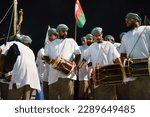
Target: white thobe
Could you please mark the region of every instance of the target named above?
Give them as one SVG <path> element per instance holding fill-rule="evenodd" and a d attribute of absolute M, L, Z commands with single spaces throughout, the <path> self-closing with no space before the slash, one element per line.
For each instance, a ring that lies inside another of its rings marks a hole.
<path fill-rule="evenodd" d="M 105 41 L 101 42 L 103 43 L 96 43 L 96 42 L 91 45 L 90 46 L 86 51 L 84 55 L 84 57 L 86 60 L 89 59 L 90 59 L 90 60 L 92 63 L 93 67 L 94 67 L 99 64 L 100 65 L 102 65 L 113 64 L 113 63 L 115 59 L 120 57 L 120 55 L 116 49 L 114 45 L 109 42 Z"/>
<path fill-rule="evenodd" d="M 13 87 L 11 86 L 14 82 L 16 84 L 17 88 L 20 88 L 26 85 L 30 85 L 31 88 L 36 89 L 39 91 L 41 90 L 40 85 L 38 73 L 35 61 L 35 57 L 33 52 L 30 48 L 19 42 L 13 41 L 11 42 L 7 42 L 7 44 L 2 46 L 2 54 L 7 54 L 7 50 L 15 43 L 17 45 L 20 52 L 20 54 L 17 59 L 14 65 L 12 72 L 12 77 L 9 88 L 11 89 Z M 10 59 L 11 61 L 11 58 Z"/>
<path fill-rule="evenodd" d="M 75 55 L 77 54 L 81 54 L 79 47 L 75 41 L 76 40 L 69 38 L 65 38 L 67 39 L 62 40 L 64 39 L 57 39 L 48 44 L 45 48 L 45 56 L 47 56 L 51 59 L 55 59 L 57 57 L 61 55 L 64 59 L 69 60 L 70 60 L 75 53 Z M 52 68 L 51 64 L 49 70 L 49 75 L 48 79 L 49 85 L 56 82 L 58 79 L 59 78 L 69 78 L 74 80 L 78 79 L 77 78 L 74 72 L 69 75 L 67 75 L 63 73 L 62 72 Z"/>
<path fill-rule="evenodd" d="M 119 43 L 115 43 L 117 42 L 113 43 L 113 44 L 116 48 L 118 51 L 119 53 L 120 49 L 121 44 Z"/>
<path fill-rule="evenodd" d="M 147 58 L 149 57 L 150 49 L 150 26 L 141 26 L 137 28 L 136 28 L 133 30 L 128 31 L 122 38 L 121 46 L 120 49 L 120 53 L 126 53 L 127 55 L 128 56 L 132 58 Z M 135 44 L 136 42 L 136 46 Z"/>
<path fill-rule="evenodd" d="M 88 80 L 88 70 L 87 72 L 85 68 L 86 64 L 84 64 L 79 70 L 79 81 Z M 79 46 L 81 53 L 81 62 L 82 60 L 82 59 L 86 50 L 88 47 L 87 45 L 81 45 L 83 46 Z"/>
<path fill-rule="evenodd" d="M 40 80 L 43 81 L 44 79 L 44 72 L 46 67 L 43 59 L 42 59 L 45 54 L 44 53 L 44 48 L 41 48 L 38 52 L 36 60 L 37 67 Z"/>

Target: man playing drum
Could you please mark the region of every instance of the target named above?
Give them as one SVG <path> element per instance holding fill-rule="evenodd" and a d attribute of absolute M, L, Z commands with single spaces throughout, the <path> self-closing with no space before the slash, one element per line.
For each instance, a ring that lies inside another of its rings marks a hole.
<path fill-rule="evenodd" d="M 73 99 L 74 95 L 74 80 L 78 79 L 77 78 L 75 72 L 71 70 L 69 74 L 66 74 L 61 71 L 57 70 L 60 69 L 62 69 L 62 67 L 66 68 L 69 66 L 70 68 L 71 63 L 73 63 L 74 62 L 69 62 L 67 63 L 66 61 L 70 61 L 73 57 L 73 55 L 76 55 L 75 60 L 76 64 L 78 64 L 80 57 L 81 51 L 80 53 L 79 47 L 75 41 L 75 40 L 71 38 L 67 38 L 68 28 L 69 27 L 64 24 L 61 24 L 57 26 L 57 30 L 59 34 L 59 39 L 57 39 L 50 43 L 45 49 L 45 56 L 49 57 L 49 58 L 51 61 L 49 73 L 48 79 L 49 89 L 49 99 L 53 99 L 55 100 L 59 99 L 63 100 L 68 99 L 66 100 Z M 61 62 L 61 60 L 62 60 L 66 62 Z M 75 68 L 75 64 L 72 64 L 74 66 Z M 56 68 L 53 67 L 55 66 Z M 66 70 L 65 68 L 64 71 Z M 60 65 L 61 67 L 59 67 Z M 68 63 L 68 66 L 67 65 Z"/>
<path fill-rule="evenodd" d="M 115 63 L 113 62 L 115 61 L 117 63 L 121 64 L 120 57 L 119 59 L 120 55 L 116 49 L 114 45 L 109 42 L 105 41 L 103 41 L 103 37 L 102 28 L 100 27 L 95 27 L 91 32 L 95 41 L 86 51 L 84 57 L 84 61 L 88 60 L 89 58 L 91 61 L 94 69 L 97 65 L 102 65 L 100 66 L 107 65 Z M 94 88 L 94 99 L 104 99 L 102 100 L 111 99 L 116 99 L 116 93 L 115 86 L 103 85 L 98 84 L 97 86 L 95 83 Z"/>
<path fill-rule="evenodd" d="M 141 24 L 141 19 L 139 15 L 135 13 L 129 13 L 125 16 L 125 20 L 126 26 L 129 30 L 126 34 L 123 35 L 121 45 L 120 51 L 122 58 L 127 56 L 127 58 L 137 59 L 141 59 L 141 63 L 145 58 L 148 60 L 150 51 L 150 26 L 140 26 Z M 125 96 L 129 98 L 128 99 L 134 100 L 135 99 L 141 100 L 146 99 L 150 99 L 150 76 L 147 75 L 147 77 L 136 78 L 132 78 L 128 79 L 129 81 L 126 85 L 126 92 L 129 94 Z M 147 62 L 147 68 L 146 68 L 148 71 L 148 64 Z M 139 65 L 140 69 L 142 68 Z M 135 73 L 134 75 L 136 75 Z"/>

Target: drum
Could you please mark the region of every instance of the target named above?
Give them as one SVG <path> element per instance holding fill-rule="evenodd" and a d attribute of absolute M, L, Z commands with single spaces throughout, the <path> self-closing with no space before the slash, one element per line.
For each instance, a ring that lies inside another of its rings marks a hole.
<path fill-rule="evenodd" d="M 94 68 L 94 82 L 98 85 L 115 85 L 123 83 L 123 81 L 125 76 L 124 72 L 125 74 L 123 67 L 122 68 L 120 64 L 112 64 L 110 65 L 105 65 L 101 66 L 99 65 Z"/>
<path fill-rule="evenodd" d="M 60 56 L 58 56 L 54 61 L 52 64 L 52 66 L 53 68 L 58 70 L 62 72 L 67 75 L 71 74 L 73 71 L 75 67 L 75 64 L 72 62 L 65 59 Z"/>
<path fill-rule="evenodd" d="M 130 59 L 125 59 L 124 62 L 125 69 L 126 77 L 130 77 L 133 78 L 131 77 L 136 78 L 142 78 L 150 76 L 150 60 L 148 58 L 140 59 L 134 59 L 128 58 Z"/>

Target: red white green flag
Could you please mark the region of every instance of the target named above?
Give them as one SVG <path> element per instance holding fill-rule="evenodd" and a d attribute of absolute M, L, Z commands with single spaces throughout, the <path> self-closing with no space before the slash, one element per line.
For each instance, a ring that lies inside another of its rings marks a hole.
<path fill-rule="evenodd" d="M 75 9 L 75 15 L 76 23 L 79 28 L 83 28 L 84 24 L 85 26 L 86 19 L 84 13 L 80 4 L 79 0 L 76 0 Z"/>

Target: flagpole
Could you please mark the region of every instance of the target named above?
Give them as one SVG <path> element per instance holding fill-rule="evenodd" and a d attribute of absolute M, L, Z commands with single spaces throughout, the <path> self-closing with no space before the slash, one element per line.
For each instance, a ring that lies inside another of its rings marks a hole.
<path fill-rule="evenodd" d="M 17 16 L 17 0 L 14 0 L 14 10 L 13 8 L 14 12 L 14 17 L 13 15 L 14 19 L 13 24 L 14 22 L 13 27 L 14 29 L 13 32 L 14 30 L 13 34 L 15 35 L 17 31 L 17 24 L 16 26 L 17 18 L 16 20 Z"/>
<path fill-rule="evenodd" d="M 75 42 L 77 39 L 77 26 L 76 21 L 76 17 L 75 18 L 75 31 L 74 36 Z M 73 10 L 76 10 L 76 0 L 75 1 L 75 9 Z M 76 15 L 76 11 L 74 12 L 75 14 Z"/>
<path fill-rule="evenodd" d="M 144 25 L 147 25 L 147 16 L 144 16 Z"/>
<path fill-rule="evenodd" d="M 77 25 L 75 21 L 75 42 L 77 39 Z"/>

